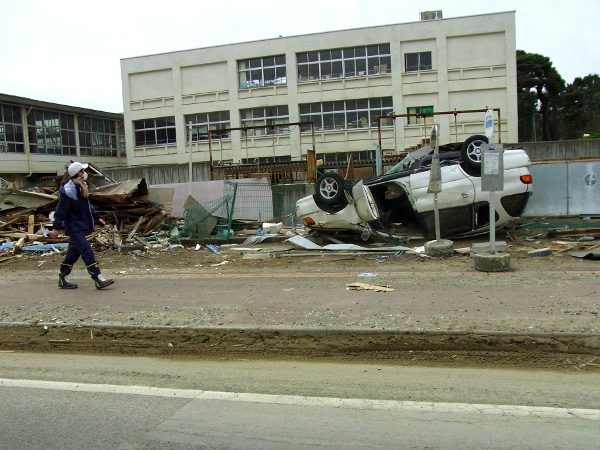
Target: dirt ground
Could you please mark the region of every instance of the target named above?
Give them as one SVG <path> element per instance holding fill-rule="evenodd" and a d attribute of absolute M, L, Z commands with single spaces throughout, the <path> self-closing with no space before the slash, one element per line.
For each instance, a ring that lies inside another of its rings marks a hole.
<path fill-rule="evenodd" d="M 468 365 L 500 367 L 600 371 L 600 340 L 597 332 L 559 335 L 562 330 L 549 330 L 545 333 L 483 333 L 466 330 L 409 332 L 382 327 L 338 331 L 334 328 L 294 327 L 266 327 L 260 322 L 256 328 L 223 327 L 219 320 L 204 322 L 205 326 L 186 326 L 189 313 L 186 309 L 171 309 L 169 325 L 146 323 L 112 325 L 87 323 L 72 317 L 57 323 L 42 324 L 38 319 L 16 326 L 25 316 L 6 307 L 0 311 L 0 321 L 9 326 L 0 326 L 0 351 L 62 352 L 134 355 L 155 355 L 177 358 L 257 359 L 363 361 L 384 364 L 464 366 Z M 157 270 L 176 276 L 189 274 L 209 276 L 216 272 L 229 275 L 260 274 L 264 277 L 281 274 L 334 274 L 379 271 L 453 273 L 459 278 L 473 272 L 472 259 L 468 252 L 449 258 L 433 259 L 417 252 L 336 252 L 305 250 L 294 246 L 282 238 L 251 245 L 241 243 L 218 245 L 218 254 L 205 246 L 206 242 L 185 242 L 171 249 L 151 248 L 121 252 L 111 249 L 97 252 L 97 257 L 104 272 L 110 276 L 140 275 Z M 509 245 L 511 260 L 509 273 L 563 277 L 565 273 L 584 274 L 594 290 L 596 308 L 586 312 L 587 330 L 598 330 L 600 302 L 599 262 L 569 256 L 568 250 L 590 249 L 595 242 L 548 238 L 537 230 L 513 230 L 507 233 L 498 233 L 496 239 Z M 50 253 L 45 255 L 25 255 L 0 262 L 0 269 L 5 277 L 33 277 L 54 278 L 63 255 Z M 473 243 L 487 243 L 487 235 L 474 238 L 454 241 L 454 249 L 469 249 Z M 489 276 L 484 283 L 491 288 L 507 289 L 507 278 Z M 401 245 L 411 248 L 422 246 L 425 240 L 413 239 Z M 534 257 L 528 252 L 542 249 L 552 249 L 548 256 Z M 453 290 L 457 298 L 447 302 L 459 301 L 460 291 Z"/>

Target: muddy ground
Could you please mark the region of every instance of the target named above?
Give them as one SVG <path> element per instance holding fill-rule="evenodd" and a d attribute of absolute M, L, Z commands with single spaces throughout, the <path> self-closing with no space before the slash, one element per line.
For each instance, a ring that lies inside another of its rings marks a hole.
<path fill-rule="evenodd" d="M 598 336 L 600 300 L 600 262 L 571 257 L 567 250 L 593 247 L 593 242 L 551 238 L 541 235 L 538 230 L 513 231 L 497 234 L 497 240 L 508 244 L 511 257 L 511 271 L 500 277 L 483 277 L 487 288 L 494 290 L 514 290 L 511 274 L 523 280 L 539 277 L 550 279 L 569 278 L 575 287 L 578 278 L 595 299 L 583 309 L 564 312 L 577 319 L 578 328 L 560 329 L 561 322 L 547 322 L 544 329 L 528 329 L 519 318 L 503 323 L 503 327 L 487 332 L 471 328 L 467 323 L 461 328 L 461 310 L 450 318 L 452 326 L 434 322 L 420 330 L 408 330 L 384 321 L 379 314 L 377 325 L 355 326 L 366 322 L 364 316 L 352 323 L 332 322 L 335 326 L 328 326 L 307 316 L 299 323 L 261 321 L 257 313 L 257 323 L 224 322 L 223 316 L 203 317 L 202 323 L 189 323 L 190 308 L 169 308 L 169 322 L 153 320 L 162 315 L 161 311 L 143 311 L 148 320 L 134 322 L 112 318 L 99 323 L 81 316 L 81 307 L 69 309 L 65 303 L 59 320 L 55 320 L 57 307 L 51 312 L 39 311 L 39 316 L 6 306 L 0 309 L 0 351 L 58 352 L 123 355 L 153 355 L 176 358 L 191 358 L 365 361 L 384 364 L 509 367 L 513 368 L 600 371 L 600 340 Z M 470 253 L 443 259 L 432 259 L 418 253 L 375 252 L 371 253 L 311 251 L 301 249 L 279 239 L 252 245 L 239 244 L 218 246 L 219 254 L 209 250 L 203 242 L 182 242 L 183 246 L 165 250 L 156 248 L 118 252 L 113 249 L 96 252 L 103 271 L 110 277 L 140 278 L 159 271 L 168 277 L 226 275 L 235 278 L 260 274 L 263 284 L 269 276 L 282 277 L 297 273 L 299 277 L 312 275 L 327 278 L 327 274 L 338 277 L 345 272 L 434 273 L 446 276 L 450 285 L 462 277 L 468 285 L 470 273 L 481 282 L 482 276 L 474 271 Z M 0 262 L 0 268 L 5 278 L 54 280 L 62 254 L 25 255 Z M 475 242 L 487 242 L 486 236 L 473 239 L 454 241 L 454 249 L 468 249 Z M 551 255 L 533 258 L 529 251 L 552 248 Z M 447 302 L 460 301 L 460 290 L 445 291 L 444 296 L 455 295 Z M 422 246 L 425 240 L 412 239 L 402 245 L 412 248 Z M 419 283 L 428 283 L 425 276 L 411 283 L 413 288 L 419 289 Z M 2 297 L 11 296 L 7 285 L 2 285 Z M 272 292 L 279 296 L 280 287 Z"/>

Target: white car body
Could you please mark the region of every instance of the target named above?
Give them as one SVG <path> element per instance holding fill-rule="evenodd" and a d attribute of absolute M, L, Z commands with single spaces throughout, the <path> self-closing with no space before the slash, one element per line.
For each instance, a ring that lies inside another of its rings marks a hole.
<path fill-rule="evenodd" d="M 426 164 L 411 169 L 366 180 L 352 187 L 351 195 L 346 191 L 346 200 L 334 207 L 323 204 L 323 194 L 327 195 L 331 185 L 335 186 L 335 181 L 322 174 L 315 195 L 299 199 L 296 206 L 297 217 L 309 228 L 324 231 L 359 231 L 370 229 L 372 225 L 383 225 L 384 229 L 392 223 L 417 222 L 428 236 L 435 236 L 434 209 L 434 194 L 428 192 L 431 172 Z M 442 187 L 438 195 L 441 236 L 464 236 L 489 231 L 489 205 L 490 193 L 481 189 L 481 173 L 464 165 L 456 152 L 449 152 L 444 155 L 440 154 L 440 160 L 444 161 L 441 167 Z M 524 150 L 505 150 L 503 154 L 504 176 L 504 190 L 495 193 L 496 228 L 507 226 L 521 214 L 532 191 L 531 176 L 529 171 L 530 159 Z M 362 196 L 355 196 L 355 192 L 365 192 Z"/>

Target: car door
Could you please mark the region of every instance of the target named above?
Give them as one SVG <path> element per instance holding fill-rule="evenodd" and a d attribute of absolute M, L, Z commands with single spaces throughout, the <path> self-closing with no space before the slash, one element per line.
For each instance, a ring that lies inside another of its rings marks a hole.
<path fill-rule="evenodd" d="M 471 231 L 473 222 L 472 206 L 475 199 L 475 188 L 470 176 L 457 164 L 441 166 L 442 182 L 442 188 L 438 196 L 438 202 L 440 222 L 440 230 L 441 236 L 453 235 Z M 427 192 L 430 176 L 430 171 L 424 171 L 409 175 L 409 189 L 413 206 L 419 220 L 429 236 L 435 236 L 434 199 L 434 194 Z"/>

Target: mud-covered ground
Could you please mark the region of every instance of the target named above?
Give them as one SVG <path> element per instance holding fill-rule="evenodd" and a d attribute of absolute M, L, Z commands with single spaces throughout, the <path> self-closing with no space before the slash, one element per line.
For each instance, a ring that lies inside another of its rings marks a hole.
<path fill-rule="evenodd" d="M 462 278 L 466 289 L 476 288 L 518 295 L 518 282 L 540 278 L 567 285 L 576 292 L 579 283 L 593 299 L 582 308 L 569 306 L 568 298 L 560 314 L 566 316 L 544 322 L 545 328 L 527 327 L 526 318 L 515 317 L 502 323 L 503 328 L 487 333 L 472 328 L 467 322 L 467 313 L 457 307 L 442 321 L 421 322 L 422 330 L 405 330 L 371 305 L 365 316 L 347 316 L 353 323 L 343 323 L 341 317 L 326 317 L 331 309 L 314 306 L 314 316 L 291 322 L 281 314 L 278 322 L 266 320 L 267 313 L 247 309 L 245 313 L 256 318 L 255 326 L 239 326 L 247 317 L 226 322 L 224 311 L 215 309 L 214 318 L 203 316 L 202 323 L 190 323 L 190 312 L 194 305 L 168 305 L 169 322 L 160 322 L 166 305 L 143 309 L 145 320 L 138 320 L 137 311 L 126 311 L 129 319 L 112 317 L 100 323 L 86 320 L 85 306 L 75 306 L 68 299 L 36 317 L 31 312 L 5 306 L 0 309 L 0 351 L 66 352 L 127 355 L 155 355 L 178 358 L 231 358 L 360 361 L 412 365 L 483 366 L 600 371 L 600 340 L 598 336 L 600 300 L 600 262 L 571 257 L 567 251 L 591 248 L 595 242 L 548 238 L 533 230 L 512 231 L 508 234 L 498 234 L 497 241 L 508 243 L 512 268 L 501 276 L 486 276 L 474 271 L 472 259 L 468 252 L 443 259 L 431 259 L 417 252 L 369 252 L 303 250 L 279 239 L 248 246 L 242 243 L 218 246 L 218 253 L 189 241 L 170 249 L 150 248 L 122 253 L 111 249 L 96 253 L 104 273 L 115 278 L 141 282 L 159 272 L 164 278 L 228 276 L 235 279 L 246 277 L 250 285 L 254 274 L 261 275 L 261 286 L 269 284 L 269 274 L 273 275 L 273 296 L 282 296 L 281 278 L 296 274 L 341 277 L 345 272 L 428 273 L 446 276 L 448 290 L 440 289 L 447 304 L 461 304 L 461 290 L 455 288 Z M 54 289 L 54 280 L 62 257 L 60 253 L 6 259 L 0 265 L 4 277 L 13 280 L 42 280 Z M 468 249 L 475 242 L 488 242 L 485 236 L 474 239 L 454 241 L 454 249 Z M 423 289 L 429 278 L 419 277 L 407 282 L 412 290 Z M 551 248 L 551 255 L 533 258 L 528 251 Z M 425 241 L 412 239 L 402 245 L 417 249 Z M 2 285 L 3 297 L 10 295 L 9 285 Z M 538 300 L 534 307 L 549 316 Z M 381 283 L 382 279 L 364 279 L 364 283 Z M 119 290 L 120 300 L 129 295 Z M 323 324 L 324 317 L 336 326 Z M 255 307 L 260 309 L 260 299 L 255 299 Z M 60 320 L 53 320 L 61 310 Z M 568 322 L 570 329 L 560 327 Z M 65 293 L 58 290 L 49 293 Z"/>

